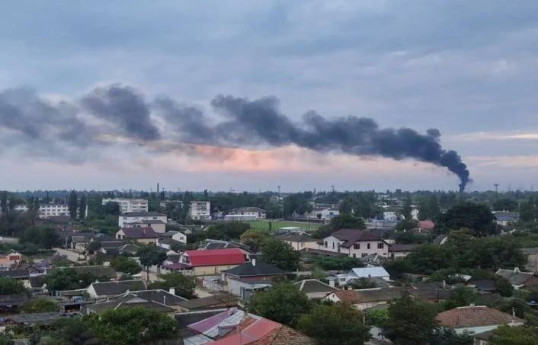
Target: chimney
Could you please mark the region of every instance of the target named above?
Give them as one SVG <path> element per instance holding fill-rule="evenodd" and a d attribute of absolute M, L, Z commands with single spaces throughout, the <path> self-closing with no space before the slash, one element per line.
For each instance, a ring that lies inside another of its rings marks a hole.
<path fill-rule="evenodd" d="M 253 259 L 251 260 L 252 266 L 256 266 L 256 259 Z"/>
<path fill-rule="evenodd" d="M 176 294 L 175 289 L 174 287 L 170 287 L 169 289 L 169 293 L 173 295 L 175 295 Z"/>

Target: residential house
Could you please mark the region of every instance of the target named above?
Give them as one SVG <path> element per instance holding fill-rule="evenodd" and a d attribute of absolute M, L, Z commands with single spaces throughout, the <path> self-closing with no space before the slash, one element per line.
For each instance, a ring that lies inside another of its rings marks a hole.
<path fill-rule="evenodd" d="M 333 292 L 339 290 L 334 287 L 334 284 L 328 285 L 319 280 L 315 279 L 307 279 L 294 283 L 299 289 L 301 291 L 305 293 L 309 299 L 320 299 L 325 297 L 329 294 Z"/>
<path fill-rule="evenodd" d="M 187 237 L 184 233 L 177 231 L 170 231 L 160 234 L 160 239 L 166 238 L 170 238 L 175 241 L 183 244 L 187 244 Z"/>
<path fill-rule="evenodd" d="M 454 308 L 438 314 L 436 318 L 440 325 L 454 330 L 456 333 L 460 334 L 467 332 L 471 334 L 480 333 L 496 329 L 501 325 L 507 325 L 514 326 L 523 325 L 524 321 L 512 315 L 511 315 L 486 306 L 469 306 Z"/>
<path fill-rule="evenodd" d="M 534 247 L 536 248 L 522 248 L 521 250 L 523 254 L 527 257 L 527 263 L 526 268 L 527 270 L 536 273 L 534 274 L 538 273 L 538 247 Z"/>
<path fill-rule="evenodd" d="M 102 205 L 106 205 L 107 203 L 112 202 L 119 204 L 121 214 L 136 212 L 148 212 L 148 200 L 144 199 L 137 199 L 115 198 L 103 198 L 102 201 Z"/>
<path fill-rule="evenodd" d="M 133 225 L 131 224 L 140 225 L 147 221 L 160 221 L 166 224 L 167 222 L 167 218 L 166 214 L 164 214 L 157 212 L 128 212 L 120 215 L 118 219 L 119 221 L 118 226 L 121 228 Z"/>
<path fill-rule="evenodd" d="M 322 243 L 318 249 L 332 252 L 343 253 L 350 257 L 360 258 L 372 254 L 377 254 L 383 257 L 388 257 L 388 252 L 389 246 L 387 242 L 377 235 L 367 230 L 349 229 L 341 229 L 324 238 Z"/>
<path fill-rule="evenodd" d="M 128 291 L 116 297 L 92 304 L 86 306 L 86 313 L 101 313 L 108 310 L 115 310 L 127 307 L 141 307 L 172 315 L 180 310 L 179 304 L 182 302 L 187 301 L 186 299 L 166 291 L 158 289 L 152 290 Z"/>
<path fill-rule="evenodd" d="M 436 245 L 443 245 L 447 243 L 448 241 L 448 236 L 446 235 L 441 235 L 443 234 L 439 235 L 433 240 L 433 244 Z"/>
<path fill-rule="evenodd" d="M 0 255 L 0 268 L 8 268 L 16 264 L 20 263 L 22 259 L 22 255 L 19 253 L 15 251 L 11 251 L 10 253 L 6 254 Z"/>
<path fill-rule="evenodd" d="M 111 297 L 120 295 L 128 291 L 146 290 L 146 286 L 145 282 L 141 280 L 125 280 L 123 281 L 95 282 L 90 285 L 87 289 L 89 296 L 93 298 L 106 297 Z"/>
<path fill-rule="evenodd" d="M 116 239 L 121 240 L 129 240 L 134 241 L 138 243 L 145 244 L 156 244 L 159 237 L 159 234 L 154 231 L 151 227 L 137 227 L 127 228 L 127 227 L 119 230 L 116 234 Z"/>
<path fill-rule="evenodd" d="M 377 219 L 369 219 L 366 223 L 367 229 L 374 230 L 372 229 L 377 229 L 392 230 L 398 224 L 398 220 Z"/>
<path fill-rule="evenodd" d="M 28 269 L 21 269 L 23 270 L 18 270 L 0 271 L 0 277 L 5 278 L 9 278 L 14 279 L 22 283 L 26 288 L 30 288 L 31 287 L 30 280 L 30 270 Z"/>
<path fill-rule="evenodd" d="M 289 233 L 291 234 L 286 234 L 278 236 L 276 238 L 290 245 L 294 250 L 299 251 L 309 249 L 317 249 L 318 245 L 317 240 L 312 238 L 311 236 L 305 233 Z"/>
<path fill-rule="evenodd" d="M 404 258 L 409 254 L 414 251 L 418 248 L 418 245 L 414 244 L 398 244 L 394 243 L 396 244 L 391 244 L 389 248 L 389 257 L 392 259 L 400 259 Z"/>
<path fill-rule="evenodd" d="M 231 248 L 229 249 L 201 250 L 188 250 L 181 254 L 180 260 L 178 264 L 167 265 L 163 265 L 163 269 L 168 270 L 183 270 L 190 271 L 191 274 L 198 276 L 219 274 L 223 271 L 233 268 L 246 262 L 246 256 L 239 248 Z"/>
<path fill-rule="evenodd" d="M 119 252 L 120 248 L 126 244 L 126 242 L 122 240 L 108 239 L 100 241 L 101 247 L 99 251 L 104 254 L 108 254 L 119 255 Z"/>
<path fill-rule="evenodd" d="M 223 279 L 227 285 L 227 290 L 230 294 L 241 297 L 241 299 L 248 300 L 254 291 L 266 289 L 272 285 L 274 279 L 284 277 L 287 273 L 274 265 L 252 259 L 253 260 L 225 271 L 223 271 Z"/>
<path fill-rule="evenodd" d="M 208 250 L 223 249 L 236 248 L 241 250 L 247 256 L 251 254 L 251 248 L 246 245 L 239 242 L 234 242 L 219 240 L 207 239 L 198 245 L 198 250 Z"/>
<path fill-rule="evenodd" d="M 337 281 L 339 285 L 346 285 L 358 279 L 363 278 L 369 279 L 372 278 L 379 278 L 389 282 L 390 276 L 388 272 L 384 268 L 380 266 L 368 266 L 370 267 L 355 268 L 351 269 L 347 274 L 340 274 L 336 275 Z"/>
<path fill-rule="evenodd" d="M 214 327 L 221 332 L 214 331 L 210 334 L 216 334 L 217 338 L 215 339 L 205 336 L 212 341 L 204 343 L 208 345 L 224 345 L 241 344 L 264 345 L 284 345 L 288 344 L 305 345 L 316 345 L 314 340 L 286 326 L 268 319 L 263 318 L 257 315 L 249 314 L 248 316 L 241 318 L 239 324 L 234 324 L 234 319 L 221 327 L 215 327 L 215 322 L 210 323 L 204 327 L 199 328 L 204 331 L 208 326 Z M 195 344 L 185 340 L 186 345 Z M 197 345 L 204 342 L 196 341 Z"/>
<path fill-rule="evenodd" d="M 409 294 L 413 298 L 435 303 L 438 303 L 448 298 L 450 294 L 450 289 L 408 289 L 391 287 L 389 288 L 379 288 L 359 290 L 340 290 L 333 292 L 326 296 L 323 300 L 334 302 L 339 302 L 351 304 L 356 308 L 360 310 L 366 310 L 381 305 L 386 305 L 396 299 L 401 298 L 403 294 Z"/>
<path fill-rule="evenodd" d="M 429 220 L 423 220 L 419 221 L 417 226 L 419 230 L 419 233 L 432 233 L 435 227 L 435 223 L 433 221 Z"/>
<path fill-rule="evenodd" d="M 180 310 L 188 312 L 191 311 L 201 311 L 213 309 L 232 308 L 238 306 L 238 298 L 229 294 L 216 294 L 207 297 L 199 298 L 184 301 L 177 303 L 179 304 Z"/>
<path fill-rule="evenodd" d="M 191 201 L 188 215 L 190 219 L 195 220 L 202 220 L 202 221 L 211 219 L 210 208 L 210 202 L 208 201 Z"/>
<path fill-rule="evenodd" d="M 507 226 L 515 224 L 520 221 L 519 220 L 519 212 L 497 211 L 492 211 L 493 215 L 495 216 L 495 220 L 496 224 L 503 226 Z"/>
<path fill-rule="evenodd" d="M 509 281 L 515 289 L 530 288 L 528 287 L 538 286 L 538 276 L 535 276 L 533 272 L 522 272 L 517 267 L 512 270 L 506 269 L 501 269 L 497 270 L 495 274 L 503 277 Z"/>
<path fill-rule="evenodd" d="M 228 214 L 224 218 L 224 220 L 253 220 L 266 219 L 266 210 L 256 207 L 241 207 L 243 208 L 238 208 L 230 210 Z"/>
<path fill-rule="evenodd" d="M 335 217 L 339 216 L 339 209 L 334 207 L 316 207 L 308 214 L 307 214 L 305 218 L 314 219 L 324 220 L 327 221 L 332 219 Z"/>
<path fill-rule="evenodd" d="M 387 208 L 383 210 L 383 219 L 386 220 L 392 220 L 390 221 L 400 220 L 400 210 L 392 208 Z"/>

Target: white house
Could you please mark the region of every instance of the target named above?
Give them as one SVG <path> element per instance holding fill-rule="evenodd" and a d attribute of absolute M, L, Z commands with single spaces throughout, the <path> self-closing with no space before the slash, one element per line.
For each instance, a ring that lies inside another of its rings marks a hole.
<path fill-rule="evenodd" d="M 138 199 L 116 198 L 106 198 L 102 200 L 102 205 L 106 205 L 107 203 L 112 202 L 118 203 L 120 207 L 120 211 L 122 214 L 132 212 L 148 212 L 148 200 L 144 199 Z"/>
<path fill-rule="evenodd" d="M 254 217 L 254 220 L 262 219 L 266 219 L 266 211 L 263 209 L 256 207 L 243 207 L 230 210 L 229 214 L 225 217 L 225 219 L 228 215 L 232 216 L 241 216 Z"/>
<path fill-rule="evenodd" d="M 441 326 L 453 329 L 457 334 L 468 333 L 473 334 L 480 333 L 496 329 L 501 325 L 518 326 L 523 325 L 524 321 L 512 315 L 511 315 L 486 306 L 475 306 L 471 305 L 448 310 L 438 314 L 436 318 L 437 321 Z"/>
<path fill-rule="evenodd" d="M 313 210 L 313 211 L 309 213 L 308 218 L 315 219 L 329 220 L 337 216 L 339 216 L 339 210 L 336 208 L 318 208 Z"/>
<path fill-rule="evenodd" d="M 207 220 L 211 219 L 210 210 L 210 202 L 208 201 L 191 201 L 189 211 L 189 217 L 194 220 Z"/>
<path fill-rule="evenodd" d="M 329 236 L 323 239 L 323 243 L 319 245 L 318 249 L 333 252 L 345 254 L 350 257 L 354 257 L 358 258 L 376 254 L 382 257 L 388 257 L 389 244 L 377 235 L 366 230 L 350 229 L 342 229 L 335 232 Z"/>
<path fill-rule="evenodd" d="M 350 270 L 347 274 L 337 274 L 338 285 L 345 285 L 357 279 L 364 278 L 379 278 L 388 281 L 390 280 L 390 276 L 388 272 L 384 268 L 380 266 L 371 266 L 367 267 L 359 268 L 354 268 Z"/>
<path fill-rule="evenodd" d="M 160 221 L 166 224 L 167 222 L 167 218 L 166 214 L 155 212 L 129 212 L 123 214 L 119 216 L 119 227 L 122 228 L 128 226 L 132 226 L 137 224 L 152 225 L 147 222 Z"/>
<path fill-rule="evenodd" d="M 398 212 L 395 210 L 389 209 L 387 209 L 383 211 L 383 219 L 385 220 L 389 220 L 393 221 L 401 219 L 400 218 L 399 212 Z"/>

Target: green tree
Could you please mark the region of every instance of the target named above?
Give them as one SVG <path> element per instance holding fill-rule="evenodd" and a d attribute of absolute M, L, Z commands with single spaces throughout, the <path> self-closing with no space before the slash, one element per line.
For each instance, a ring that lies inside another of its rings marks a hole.
<path fill-rule="evenodd" d="M 465 333 L 461 334 L 456 333 L 454 330 L 442 327 L 440 327 L 433 330 L 433 333 L 429 343 L 429 345 L 473 345 L 473 338 L 469 335 Z"/>
<path fill-rule="evenodd" d="M 304 333 L 316 340 L 318 345 L 362 345 L 370 338 L 369 329 L 363 322 L 363 317 L 361 313 L 349 305 L 340 303 L 333 305 L 324 305 L 322 304 L 316 305 L 310 313 L 302 315 L 298 321 L 297 328 Z"/>
<path fill-rule="evenodd" d="M 252 297 L 249 306 L 249 310 L 254 313 L 280 323 L 287 325 L 293 325 L 297 322 L 301 315 L 307 313 L 310 309 L 311 305 L 305 293 L 300 291 L 296 285 L 288 282 L 282 282 L 275 285 L 268 290 L 256 292 Z"/>
<path fill-rule="evenodd" d="M 21 233 L 19 237 L 19 241 L 24 244 L 34 244 L 40 248 L 50 249 L 62 243 L 57 231 L 53 227 L 47 226 L 32 226 L 27 228 Z"/>
<path fill-rule="evenodd" d="M 83 194 L 80 199 L 78 205 L 78 211 L 79 219 L 84 219 L 86 214 L 87 200 L 87 198 L 85 194 Z"/>
<path fill-rule="evenodd" d="M 489 345 L 536 345 L 538 337 L 538 328 L 522 327 L 523 326 L 516 327 L 512 327 L 504 325 L 496 329 L 492 335 L 489 339 Z"/>
<path fill-rule="evenodd" d="M 531 222 L 535 220 L 536 216 L 536 206 L 534 200 L 535 199 L 529 198 L 528 200 L 522 203 L 521 204 L 519 208 L 520 217 L 520 221 L 525 222 Z"/>
<path fill-rule="evenodd" d="M 352 207 L 353 207 L 353 203 L 351 199 L 352 198 L 346 197 L 341 202 L 339 206 L 339 213 L 343 215 L 351 215 L 353 210 Z"/>
<path fill-rule="evenodd" d="M 412 214 L 411 216 L 412 210 L 412 203 L 410 195 L 408 194 L 404 200 L 404 202 L 402 210 L 402 215 L 404 219 L 408 221 L 412 220 Z"/>
<path fill-rule="evenodd" d="M 460 286 L 462 287 L 457 287 L 451 290 L 449 297 L 444 303 L 445 310 L 451 309 L 455 308 L 469 305 L 477 300 L 478 296 L 477 292 L 473 289 Z"/>
<path fill-rule="evenodd" d="M 260 229 L 249 229 L 243 233 L 240 237 L 240 241 L 244 244 L 248 246 L 253 252 L 259 252 L 264 241 L 266 241 L 269 237 L 268 232 Z"/>
<path fill-rule="evenodd" d="M 282 269 L 286 271 L 293 271 L 298 269 L 299 265 L 300 253 L 296 251 L 287 243 L 274 239 L 268 239 L 263 242 L 261 250 L 262 253 L 261 258 L 262 261 L 275 265 Z"/>
<path fill-rule="evenodd" d="M 224 222 L 209 226 L 206 234 L 207 238 L 219 240 L 232 240 L 239 239 L 241 235 L 249 229 L 250 229 L 250 224 L 241 222 Z"/>
<path fill-rule="evenodd" d="M 78 200 L 77 193 L 75 190 L 71 190 L 68 196 L 68 208 L 70 215 L 72 219 L 76 219 L 78 206 Z"/>
<path fill-rule="evenodd" d="M 391 303 L 388 309 L 388 317 L 383 326 L 383 331 L 384 335 L 398 345 L 418 345 L 427 344 L 432 335 L 432 333 L 437 324 L 435 320 L 435 311 L 422 303 L 414 301 L 407 293 L 401 298 Z"/>
<path fill-rule="evenodd" d="M 84 345 L 89 343 L 94 337 L 88 329 L 82 318 L 78 317 L 74 317 L 72 318 L 62 318 L 54 322 L 51 327 L 54 331 L 50 334 L 50 338 L 45 342 L 42 341 L 40 344 L 53 345 Z"/>
<path fill-rule="evenodd" d="M 166 258 L 166 253 L 155 246 L 151 245 L 147 245 L 140 248 L 137 253 L 141 264 L 146 268 L 146 278 L 149 282 L 149 268 L 154 265 L 160 265 Z"/>
<path fill-rule="evenodd" d="M 0 334 L 0 345 L 13 345 L 14 343 L 13 339 L 12 338 L 9 334 L 3 333 L 4 334 Z"/>
<path fill-rule="evenodd" d="M 439 226 L 446 231 L 449 230 L 457 230 L 465 228 L 470 230 L 474 236 L 479 237 L 494 234 L 498 231 L 494 222 L 495 218 L 491 211 L 486 205 L 469 202 L 463 202 L 451 208 L 444 214 L 439 217 Z"/>
<path fill-rule="evenodd" d="M 26 290 L 24 286 L 21 282 L 11 278 L 1 277 L 0 278 L 0 295 L 13 295 L 26 293 Z"/>
<path fill-rule="evenodd" d="M 439 201 L 436 195 L 432 194 L 431 196 L 423 198 L 419 200 L 419 220 L 425 220 L 427 219 L 432 220 L 437 218 L 441 212 L 440 210 Z"/>
<path fill-rule="evenodd" d="M 141 344 L 159 340 L 178 339 L 178 324 L 174 319 L 160 312 L 140 307 L 134 308 L 122 308 L 106 311 L 99 315 L 90 315 L 85 322 L 88 328 L 96 337 L 101 345 L 126 345 Z"/>
<path fill-rule="evenodd" d="M 508 198 L 497 199 L 493 204 L 493 210 L 498 211 L 508 211 L 512 212 L 517 210 L 518 208 L 518 204 L 515 200 Z"/>
<path fill-rule="evenodd" d="M 47 298 L 38 298 L 28 301 L 21 305 L 20 311 L 24 313 L 31 313 L 52 312 L 56 312 L 60 309 L 58 305 L 54 300 Z"/>
<path fill-rule="evenodd" d="M 191 299 L 195 297 L 194 291 L 196 286 L 195 281 L 193 277 L 189 277 L 177 272 L 171 272 L 173 273 L 164 274 L 159 276 L 160 280 L 155 281 L 150 284 L 150 288 L 155 289 L 159 289 L 168 290 L 173 287 L 176 295 L 189 299 Z"/>
<path fill-rule="evenodd" d="M 105 277 L 96 276 L 91 273 L 78 273 L 71 268 L 60 268 L 50 271 L 45 277 L 45 281 L 49 290 L 55 291 L 79 289 L 87 287 L 97 280 L 104 281 L 109 280 Z"/>
<path fill-rule="evenodd" d="M 116 271 L 133 275 L 138 273 L 142 270 L 141 269 L 140 265 L 135 261 L 134 260 L 127 257 L 121 255 L 116 257 L 110 261 L 110 264 Z"/>

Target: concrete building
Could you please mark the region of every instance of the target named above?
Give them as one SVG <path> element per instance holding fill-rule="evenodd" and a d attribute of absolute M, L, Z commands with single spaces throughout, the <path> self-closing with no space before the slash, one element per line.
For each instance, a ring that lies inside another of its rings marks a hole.
<path fill-rule="evenodd" d="M 130 213 L 125 213 L 119 216 L 118 220 L 118 224 L 120 228 L 131 226 L 136 226 L 145 225 L 143 226 L 151 225 L 152 221 L 155 224 L 159 223 L 159 221 L 165 224 L 167 223 L 167 218 L 166 214 L 155 212 L 128 212 Z"/>
<path fill-rule="evenodd" d="M 266 211 L 263 209 L 256 207 L 241 207 L 243 208 L 238 208 L 230 210 L 229 214 L 225 216 L 224 220 L 234 220 L 235 217 L 238 217 L 245 216 L 251 220 L 266 219 Z M 254 217 L 251 219 L 249 218 Z M 231 216 L 233 217 L 228 217 Z"/>
<path fill-rule="evenodd" d="M 49 204 L 41 204 L 39 207 L 39 213 L 38 217 L 44 219 L 51 217 L 66 216 L 70 216 L 68 205 L 66 204 L 51 203 Z M 21 212 L 27 212 L 29 208 L 25 205 L 18 205 L 14 207 L 14 211 Z M 85 217 L 87 213 L 87 208 L 86 211 L 84 217 Z M 77 213 L 78 215 L 78 208 Z"/>
<path fill-rule="evenodd" d="M 206 201 L 191 201 L 190 207 L 189 210 L 189 217 L 193 220 L 207 220 L 211 219 L 210 210 L 210 202 Z"/>
<path fill-rule="evenodd" d="M 318 249 L 331 252 L 346 254 L 347 256 L 359 258 L 371 255 L 376 254 L 382 257 L 388 257 L 389 247 L 388 243 L 381 238 L 381 237 L 366 230 L 350 229 L 342 229 L 335 232 L 329 236 L 323 239 L 323 243 L 319 245 Z"/>
<path fill-rule="evenodd" d="M 107 198 L 102 200 L 102 205 L 112 202 L 118 203 L 120 207 L 120 211 L 122 214 L 132 212 L 148 212 L 148 200 L 144 199 L 137 199 L 115 198 Z"/>

